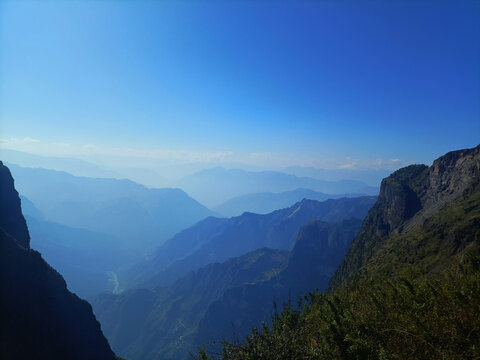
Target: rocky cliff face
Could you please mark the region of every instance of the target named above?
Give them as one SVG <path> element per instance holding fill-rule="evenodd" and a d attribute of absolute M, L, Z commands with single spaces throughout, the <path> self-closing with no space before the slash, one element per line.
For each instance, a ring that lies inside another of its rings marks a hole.
<path fill-rule="evenodd" d="M 422 226 L 422 233 L 431 234 L 431 243 L 440 243 L 445 240 L 447 229 L 441 234 L 433 234 L 433 225 L 436 220 L 431 218 L 442 212 L 438 217 L 446 217 L 438 224 L 456 226 L 461 223 L 461 215 L 458 222 L 452 221 L 460 212 L 464 214 L 464 218 L 472 215 L 470 211 L 476 207 L 456 203 L 468 200 L 478 187 L 480 183 L 480 145 L 475 148 L 450 152 L 434 161 L 431 167 L 423 165 L 413 165 L 400 169 L 382 181 L 380 192 L 377 203 L 373 206 L 363 223 L 361 231 L 352 244 L 344 260 L 337 270 L 331 282 L 331 287 L 337 287 L 344 280 L 355 275 L 358 270 L 369 261 L 375 251 L 383 247 L 389 241 L 395 237 L 397 243 L 390 246 L 398 247 L 399 240 L 414 237 L 415 230 Z M 454 210 L 446 209 L 455 205 L 458 209 Z M 471 204 L 476 203 L 475 199 L 470 199 Z"/>
<path fill-rule="evenodd" d="M 8 169 L 0 161 L 0 320 L 0 359 L 70 359 L 111 360 L 115 358 L 93 314 L 89 304 L 68 291 L 63 277 L 47 264 L 38 252 L 29 249 L 29 239 L 28 230 L 22 214 L 18 194 L 15 190 L 13 180 Z"/>
<path fill-rule="evenodd" d="M 4 166 L 0 160 L 0 227 L 4 229 L 8 229 L 9 234 L 16 239 L 16 242 L 23 247 L 28 249 L 30 246 L 30 238 L 26 222 L 21 212 L 21 205 L 19 195 L 15 189 L 13 179 L 8 168 Z"/>
<path fill-rule="evenodd" d="M 432 165 L 425 173 L 422 178 L 417 180 L 422 187 L 419 191 L 419 197 L 423 206 L 412 223 L 417 223 L 439 210 L 448 203 L 453 201 L 463 195 L 465 191 L 471 189 L 480 182 L 480 145 L 472 149 L 461 150 L 450 152 L 434 161 Z"/>
<path fill-rule="evenodd" d="M 422 207 L 417 184 L 419 178 L 423 177 L 429 167 L 422 165 L 412 165 L 397 171 L 382 181 L 381 187 L 378 200 L 372 209 L 365 223 L 365 230 L 368 230 L 377 236 L 382 237 L 387 235 L 405 221 L 413 217 Z"/>

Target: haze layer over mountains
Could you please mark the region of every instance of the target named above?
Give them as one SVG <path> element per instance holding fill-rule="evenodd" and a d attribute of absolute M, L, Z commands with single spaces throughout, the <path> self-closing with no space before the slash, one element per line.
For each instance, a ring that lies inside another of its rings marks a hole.
<path fill-rule="evenodd" d="M 326 181 L 277 172 L 255 172 L 243 170 L 226 170 L 218 167 L 196 173 L 178 180 L 177 184 L 183 184 L 191 193 L 205 194 L 202 198 L 212 203 L 224 202 L 210 210 L 179 188 L 153 188 L 133 182 L 116 169 L 108 168 L 78 159 L 41 156 L 3 149 L 0 153 L 9 160 L 18 162 L 24 166 L 8 163 L 22 198 L 22 207 L 29 226 L 34 248 L 40 250 L 47 260 L 65 275 L 69 288 L 88 298 L 105 290 L 119 291 L 130 286 L 133 280 L 138 281 L 147 271 L 134 271 L 138 268 L 150 268 L 157 257 L 157 250 L 164 242 L 178 234 L 210 216 L 216 216 L 210 222 L 225 223 L 224 217 L 238 216 L 246 212 L 265 214 L 271 213 L 278 209 L 288 208 L 305 199 L 322 200 L 361 196 L 372 192 L 374 188 L 358 180 Z M 239 255 L 238 250 L 233 252 L 227 247 L 223 250 L 218 249 L 206 259 L 200 261 L 201 253 L 185 268 L 178 257 L 177 271 L 173 265 L 167 269 L 157 265 L 146 278 L 164 277 L 166 283 L 170 283 L 178 277 L 211 261 L 223 261 L 231 255 Z M 145 174 L 152 176 L 160 175 L 153 170 L 129 169 L 143 179 Z M 249 234 L 259 235 L 252 222 Z M 188 250 L 192 254 L 200 248 L 197 244 Z M 308 185 L 317 190 L 331 191 L 331 194 L 303 187 Z M 190 231 L 196 231 L 203 226 L 201 222 Z M 318 219 L 312 214 L 304 221 Z M 240 248 L 255 249 L 244 244 Z M 198 232 L 197 237 L 205 236 Z"/>

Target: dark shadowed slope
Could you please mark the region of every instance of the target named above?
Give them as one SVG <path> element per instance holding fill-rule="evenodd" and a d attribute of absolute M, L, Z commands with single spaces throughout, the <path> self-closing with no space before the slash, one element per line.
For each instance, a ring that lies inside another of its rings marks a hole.
<path fill-rule="evenodd" d="M 269 214 L 263 215 L 248 213 L 228 219 L 209 218 L 176 235 L 159 248 L 151 259 L 138 265 L 130 271 L 130 282 L 131 286 L 151 287 L 168 285 L 180 277 L 211 262 L 221 262 L 231 257 L 235 257 L 263 247 L 291 250 L 299 230 L 305 224 L 313 220 L 322 220 L 328 222 L 337 222 L 344 219 L 352 218 L 363 219 L 375 201 L 376 197 L 359 197 L 338 199 L 321 202 L 313 200 L 303 200 L 291 207 L 275 211 Z"/>
<path fill-rule="evenodd" d="M 276 210 L 289 207 L 304 199 L 323 201 L 330 199 L 336 199 L 346 197 L 358 197 L 366 194 L 327 194 L 303 188 L 299 188 L 294 190 L 279 193 L 265 192 L 242 195 L 228 200 L 216 207 L 212 209 L 216 212 L 227 217 L 238 216 L 246 212 L 250 212 L 260 214 L 266 214 Z"/>
<path fill-rule="evenodd" d="M 21 203 L 18 193 L 15 189 L 14 185 L 14 181 L 10 173 L 9 169 L 0 162 L 0 226 L 10 234 L 10 236 L 14 237 L 16 242 L 23 247 L 28 249 L 30 246 L 30 238 L 26 222 L 22 214 Z"/>
<path fill-rule="evenodd" d="M 0 295 L 0 359 L 77 359 L 114 360 L 114 355 L 100 329 L 100 325 L 96 320 L 88 303 L 68 291 L 62 277 L 44 261 L 39 253 L 29 248 L 28 230 L 20 208 L 20 199 L 14 187 L 13 180 L 8 169 L 0 161 Z M 14 238 L 13 233 L 21 237 L 19 241 Z"/>

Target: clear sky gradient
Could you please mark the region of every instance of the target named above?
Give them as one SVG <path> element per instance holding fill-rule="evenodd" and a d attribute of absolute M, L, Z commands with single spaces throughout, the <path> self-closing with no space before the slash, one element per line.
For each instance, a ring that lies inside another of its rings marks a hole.
<path fill-rule="evenodd" d="M 2 146 L 35 151 L 67 152 L 123 150 L 136 154 L 181 157 L 183 153 L 201 160 L 217 156 L 267 167 L 274 157 L 279 165 L 308 164 L 319 166 L 346 166 L 351 157 L 368 167 L 376 161 L 428 162 L 450 150 L 474 146 L 480 142 L 480 1 L 304 1 L 6 1 L 0 2 L 0 135 Z"/>

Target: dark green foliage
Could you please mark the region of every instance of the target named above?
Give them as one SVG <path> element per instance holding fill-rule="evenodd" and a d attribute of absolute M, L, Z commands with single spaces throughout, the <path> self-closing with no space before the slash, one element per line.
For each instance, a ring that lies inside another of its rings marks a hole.
<path fill-rule="evenodd" d="M 288 305 L 275 319 L 272 328 L 265 328 L 260 332 L 254 329 L 244 344 L 225 343 L 222 356 L 225 359 L 425 359 L 478 359 L 480 355 L 480 278 L 479 257 L 476 256 L 456 273 L 451 273 L 437 280 L 417 282 L 411 279 L 404 278 L 372 284 L 363 283 L 352 290 L 326 295 L 316 293 L 309 296 L 307 301 L 299 311 Z M 217 357 L 207 352 L 209 360 Z"/>

